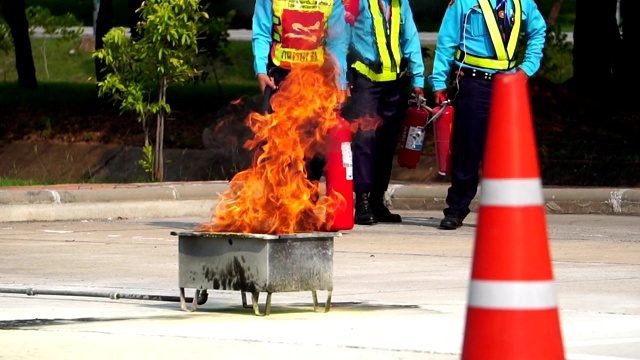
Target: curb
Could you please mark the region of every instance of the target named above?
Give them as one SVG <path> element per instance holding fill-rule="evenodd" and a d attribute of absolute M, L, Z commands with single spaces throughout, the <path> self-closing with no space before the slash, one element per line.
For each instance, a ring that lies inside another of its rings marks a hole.
<path fill-rule="evenodd" d="M 596 214 L 619 215 L 640 215 L 640 189 L 618 188 L 562 188 L 551 187 L 543 189 L 543 194 L 546 212 L 552 214 Z M 395 209 L 414 210 L 441 210 L 445 208 L 448 185 L 442 186 L 413 184 L 409 185 L 390 185 L 387 196 L 391 198 L 389 202 Z M 473 212 L 478 211 L 478 194 L 469 206 Z"/>
<path fill-rule="evenodd" d="M 207 218 L 212 215 L 219 195 L 228 189 L 228 181 L 213 181 L 211 182 L 195 182 L 136 184 L 95 184 L 19 187 L 8 187 L 0 189 L 0 218 L 5 222 L 94 220 L 144 218 L 200 217 Z M 640 189 L 612 188 L 543 188 L 546 212 L 556 214 L 579 214 L 640 215 Z M 426 184 L 392 183 L 386 194 L 387 204 L 394 209 L 403 210 L 442 210 L 446 205 L 447 184 Z M 471 211 L 478 211 L 478 195 L 471 205 Z"/>

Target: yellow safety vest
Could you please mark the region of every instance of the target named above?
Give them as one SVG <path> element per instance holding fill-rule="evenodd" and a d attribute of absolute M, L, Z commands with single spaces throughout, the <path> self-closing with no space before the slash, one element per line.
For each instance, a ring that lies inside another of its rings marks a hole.
<path fill-rule="evenodd" d="M 324 60 L 324 43 L 328 20 L 333 8 L 334 0 L 273 0 L 273 25 L 271 57 L 274 64 L 281 67 L 290 68 L 292 64 L 322 64 Z"/>
<path fill-rule="evenodd" d="M 514 0 L 514 23 L 509 38 L 504 42 L 498 24 L 498 20 L 492 6 L 488 0 L 478 0 L 480 6 L 486 23 L 488 28 L 490 37 L 496 53 L 496 58 L 478 57 L 458 49 L 456 53 L 456 60 L 474 66 L 491 69 L 500 70 L 509 70 L 515 67 L 516 63 L 515 56 L 518 38 L 520 32 L 522 12 L 520 0 Z"/>
<path fill-rule="evenodd" d="M 389 81 L 397 79 L 404 74 L 399 66 L 401 62 L 400 45 L 400 0 L 392 0 L 391 5 L 391 15 L 388 24 L 384 16 L 383 11 L 380 7 L 378 0 L 369 0 L 369 7 L 373 20 L 373 25 L 377 47 L 381 64 L 381 69 L 375 70 L 361 60 L 357 60 L 350 66 L 373 81 Z"/>

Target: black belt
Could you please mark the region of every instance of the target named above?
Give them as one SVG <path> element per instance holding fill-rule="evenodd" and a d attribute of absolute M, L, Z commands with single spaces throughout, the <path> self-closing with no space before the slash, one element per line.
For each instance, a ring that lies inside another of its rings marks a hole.
<path fill-rule="evenodd" d="M 468 76 L 472 77 L 489 81 L 492 81 L 493 77 L 495 74 L 476 69 L 475 68 L 461 67 L 460 69 L 464 76 Z"/>

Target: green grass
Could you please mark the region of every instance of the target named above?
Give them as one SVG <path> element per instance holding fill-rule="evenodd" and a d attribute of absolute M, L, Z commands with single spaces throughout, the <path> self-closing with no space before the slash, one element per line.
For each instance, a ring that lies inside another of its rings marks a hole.
<path fill-rule="evenodd" d="M 20 186 L 43 185 L 52 185 L 53 183 L 51 182 L 35 180 L 24 180 L 16 179 L 4 178 L 0 177 L 0 187 Z"/>
<path fill-rule="evenodd" d="M 40 82 L 60 82 L 65 81 L 77 83 L 94 81 L 94 62 L 89 52 L 77 50 L 76 49 L 79 42 L 67 41 L 60 39 L 31 39 L 32 50 L 37 79 Z M 17 81 L 17 74 L 15 68 L 15 58 L 13 52 L 0 57 L 0 81 L 9 82 L 13 82 Z M 73 49 L 75 53 L 70 53 Z"/>
<path fill-rule="evenodd" d="M 84 51 L 79 49 L 80 40 L 76 41 L 67 41 L 60 39 L 53 39 L 31 38 L 32 50 L 37 79 L 39 83 L 50 82 L 63 82 L 95 84 L 95 66 L 90 51 Z M 221 83 L 241 85 L 257 84 L 253 72 L 251 43 L 231 41 L 227 50 L 231 62 L 227 64 L 218 61 L 215 66 L 217 77 Z M 6 54 L 0 53 L 0 82 L 17 82 L 17 74 L 15 68 L 15 58 L 13 52 Z M 215 74 L 210 74 L 208 82 L 215 82 Z"/>

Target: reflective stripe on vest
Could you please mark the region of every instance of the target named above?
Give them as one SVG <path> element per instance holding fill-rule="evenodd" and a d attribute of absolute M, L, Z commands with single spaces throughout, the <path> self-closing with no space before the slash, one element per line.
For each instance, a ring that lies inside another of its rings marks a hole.
<path fill-rule="evenodd" d="M 466 64 L 484 68 L 499 70 L 509 70 L 516 66 L 515 54 L 520 31 L 522 13 L 520 0 L 514 0 L 514 23 L 509 38 L 505 45 L 498 24 L 498 20 L 492 6 L 488 0 L 478 0 L 479 3 L 496 53 L 496 58 L 479 57 L 466 53 L 459 49 L 456 52 L 456 60 Z"/>
<path fill-rule="evenodd" d="M 373 19 L 373 28 L 382 69 L 380 73 L 375 72 L 372 68 L 361 61 L 355 61 L 352 65 L 358 72 L 366 76 L 373 81 L 388 81 L 395 80 L 403 75 L 400 68 L 401 57 L 400 50 L 400 14 L 401 12 L 399 0 L 391 0 L 391 14 L 388 25 L 383 13 L 384 9 L 381 8 L 378 0 L 368 0 L 369 4 L 369 8 Z M 390 25 L 390 29 L 386 28 Z"/>
<path fill-rule="evenodd" d="M 271 57 L 274 65 L 290 69 L 291 64 L 322 64 L 324 60 L 324 54 L 325 36 L 328 20 L 333 8 L 334 0 L 327 0 L 315 2 L 307 2 L 303 8 L 296 7 L 290 0 L 273 0 L 273 25 Z"/>

